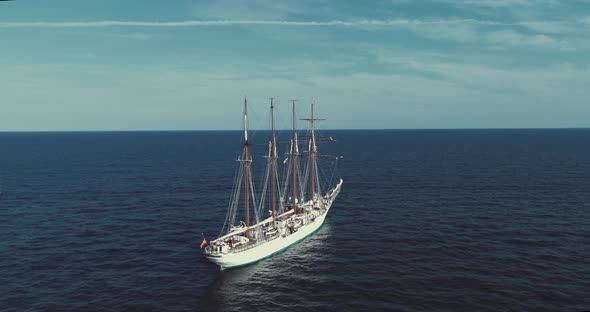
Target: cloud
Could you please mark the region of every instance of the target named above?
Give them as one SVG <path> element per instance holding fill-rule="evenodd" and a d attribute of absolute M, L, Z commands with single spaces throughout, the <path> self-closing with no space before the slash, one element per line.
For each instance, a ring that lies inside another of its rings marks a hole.
<path fill-rule="evenodd" d="M 398 49 L 377 54 L 383 72 L 355 71 L 333 73 L 322 69 L 325 61 L 301 57 L 288 60 L 277 60 L 264 64 L 236 63 L 206 67 L 196 64 L 179 67 L 173 64 L 144 67 L 136 66 L 121 68 L 114 66 L 82 64 L 58 64 L 9 66 L 0 73 L 0 88 L 5 99 L 3 103 L 2 129 L 21 130 L 24 124 L 33 125 L 39 130 L 82 129 L 218 129 L 239 127 L 239 107 L 241 99 L 247 94 L 255 110 L 265 111 L 268 96 L 275 95 L 280 109 L 293 97 L 304 101 L 312 96 L 318 100 L 320 112 L 332 112 L 325 126 L 335 128 L 379 128 L 544 127 L 588 126 L 587 116 L 590 112 L 586 102 L 590 95 L 588 88 L 590 68 L 574 64 L 549 64 L 532 68 L 515 68 L 510 66 L 484 65 L 479 62 L 468 64 L 459 57 L 408 54 L 400 57 Z M 83 121 L 77 124 L 61 120 L 62 116 Z M 32 120 L 35 115 L 39 122 L 21 122 Z M 268 125 L 261 119 L 261 126 Z"/>
<path fill-rule="evenodd" d="M 570 98 L 574 102 L 580 104 L 584 102 L 584 98 L 590 96 L 590 91 L 586 88 L 590 80 L 590 67 L 572 63 L 556 63 L 530 68 L 513 67 L 508 64 L 504 66 L 492 65 L 484 65 L 480 60 L 476 63 L 467 63 L 461 60 L 442 56 L 416 55 L 400 55 L 399 53 L 385 50 L 374 51 L 376 59 L 379 63 L 392 65 L 397 68 L 409 70 L 409 75 L 428 77 L 434 80 L 440 80 L 472 90 L 479 90 L 486 93 L 486 97 L 494 95 L 505 97 L 522 98 L 527 102 L 538 101 L 538 103 L 552 101 L 556 103 L 566 98 Z"/>
<path fill-rule="evenodd" d="M 543 33 L 559 34 L 572 33 L 587 33 L 589 25 L 584 21 L 588 19 L 586 10 L 579 8 L 583 4 L 572 1 L 542 0 L 444 0 L 447 4 L 459 9 L 474 12 L 480 16 L 487 16 L 492 19 L 498 19 L 523 22 L 521 23 L 516 23 L 534 32 Z"/>
<path fill-rule="evenodd" d="M 571 21 L 534 21 L 500 22 L 492 20 L 467 19 L 370 19 L 348 20 L 311 21 L 289 20 L 200 20 L 170 21 L 120 21 L 116 20 L 94 21 L 34 22 L 0 22 L 0 28 L 93 28 L 110 27 L 153 28 L 157 27 L 168 28 L 240 26 L 260 26 L 259 30 L 272 31 L 276 29 L 304 27 L 326 27 L 353 28 L 368 31 L 408 30 L 419 36 L 430 40 L 445 41 L 470 42 L 487 45 L 496 48 L 522 46 L 531 46 L 549 48 L 560 50 L 572 50 L 574 46 L 563 35 L 575 35 L 584 32 L 590 25 L 589 18 L 585 18 Z M 126 35 L 129 39 L 148 40 L 149 36 L 141 34 Z M 558 40 L 553 37 L 558 35 L 562 37 Z M 274 26 L 282 28 L 270 28 Z"/>
<path fill-rule="evenodd" d="M 463 0 L 461 1 L 453 0 L 453 3 L 462 5 L 479 6 L 485 7 L 500 8 L 520 6 L 527 6 L 527 7 L 546 4 L 553 4 L 557 1 L 551 0 Z"/>
<path fill-rule="evenodd" d="M 566 50 L 570 51 L 575 49 L 566 38 L 554 38 L 555 34 L 550 35 L 542 33 L 537 33 L 513 27 L 481 27 L 477 25 L 469 24 L 441 24 L 436 27 L 420 24 L 406 25 L 407 29 L 416 35 L 434 41 L 454 41 L 464 44 L 468 43 L 489 48 L 498 49 L 521 47 L 529 47 L 540 48 L 563 51 Z"/>
<path fill-rule="evenodd" d="M 451 19 L 429 20 L 405 19 L 394 19 L 384 20 L 366 19 L 364 20 L 342 20 L 320 21 L 302 21 L 280 20 L 196 20 L 174 21 L 118 21 L 114 20 L 96 21 L 90 21 L 38 22 L 0 22 L 0 28 L 71 28 L 94 27 L 186 27 L 209 26 L 246 26 L 250 25 L 285 26 L 303 26 L 307 27 L 316 26 L 322 26 L 335 27 L 339 26 L 348 27 L 383 26 L 426 25 L 432 26 L 441 25 L 459 25 L 463 24 L 485 26 L 526 26 L 537 22 L 518 22 L 510 23 L 472 19 Z M 585 25 L 588 22 L 585 20 L 569 22 L 553 22 L 556 23 L 569 23 Z"/>
<path fill-rule="evenodd" d="M 485 38 L 488 42 L 492 43 L 496 43 L 502 45 L 529 45 L 538 46 L 549 45 L 557 43 L 553 38 L 546 35 L 524 35 L 520 33 L 513 31 L 507 30 L 499 31 L 488 34 Z"/>
<path fill-rule="evenodd" d="M 408 30 L 422 37 L 432 40 L 441 40 L 463 42 L 473 42 L 490 46 L 496 48 L 522 46 L 531 46 L 549 48 L 560 50 L 572 50 L 574 46 L 562 37 L 559 41 L 551 36 L 559 35 L 576 34 L 584 31 L 590 25 L 589 17 L 571 21 L 534 21 L 500 22 L 492 20 L 469 19 L 410 19 L 398 18 L 396 19 L 369 19 L 347 20 L 311 21 L 289 20 L 196 20 L 174 21 L 124 21 L 114 20 L 92 21 L 32 22 L 0 22 L 0 28 L 89 28 L 112 27 L 130 27 L 134 28 L 147 27 L 179 28 L 194 27 L 249 26 L 261 26 L 260 30 L 274 31 L 271 26 L 290 28 L 303 27 L 324 27 L 354 28 L 369 31 Z M 149 36 L 141 34 L 124 35 L 130 39 L 147 40 Z"/>

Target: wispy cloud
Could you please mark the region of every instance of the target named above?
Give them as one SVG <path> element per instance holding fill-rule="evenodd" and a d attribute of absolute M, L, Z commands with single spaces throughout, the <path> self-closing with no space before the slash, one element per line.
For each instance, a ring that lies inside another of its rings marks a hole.
<path fill-rule="evenodd" d="M 0 22 L 0 28 L 52 28 L 105 27 L 185 27 L 208 26 L 272 25 L 279 26 L 346 26 L 351 27 L 413 25 L 457 25 L 464 24 L 486 26 L 526 26 L 540 24 L 539 22 L 513 22 L 515 23 L 472 19 L 452 19 L 430 20 L 404 19 L 376 20 L 364 19 L 366 20 L 349 20 L 312 21 L 270 20 L 196 20 L 174 21 L 118 21 L 114 20 L 96 21 L 74 21 L 52 22 L 38 21 L 40 22 Z M 552 24 L 560 24 L 585 25 L 588 23 L 584 20 L 577 21 L 564 21 L 542 22 L 543 25 Z"/>
<path fill-rule="evenodd" d="M 526 6 L 528 7 L 538 5 L 543 5 L 554 4 L 558 1 L 552 0 L 464 0 L 460 1 L 454 0 L 448 2 L 461 5 L 466 5 L 487 7 L 500 8 L 520 6 Z"/>
<path fill-rule="evenodd" d="M 590 26 L 590 17 L 571 20 L 526 20 L 518 19 L 512 22 L 503 22 L 492 20 L 464 18 L 430 19 L 409 19 L 405 18 L 383 19 L 334 20 L 320 21 L 245 19 L 165 21 L 134 21 L 114 20 L 92 21 L 74 21 L 0 22 L 0 29 L 17 29 L 21 28 L 40 29 L 67 29 L 104 28 L 170 28 L 252 26 L 257 26 L 257 31 L 268 32 L 280 32 L 279 38 L 285 38 L 284 32 L 290 29 L 298 32 L 294 35 L 297 39 L 304 34 L 309 34 L 313 32 L 300 32 L 295 29 L 306 28 L 326 28 L 359 29 L 365 31 L 409 31 L 427 40 L 442 41 L 453 41 L 463 43 L 471 43 L 494 49 L 510 49 L 515 47 L 534 48 L 539 48 L 563 51 L 583 50 L 587 49 L 588 45 L 580 41 L 580 36 L 585 37 Z M 115 35 L 136 40 L 148 40 L 150 36 L 143 34 L 131 33 Z"/>

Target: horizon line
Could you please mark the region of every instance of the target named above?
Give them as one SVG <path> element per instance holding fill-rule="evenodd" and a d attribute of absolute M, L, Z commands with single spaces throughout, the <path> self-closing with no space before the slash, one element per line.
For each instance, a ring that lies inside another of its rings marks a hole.
<path fill-rule="evenodd" d="M 590 130 L 590 126 L 584 127 L 501 127 L 463 128 L 331 128 L 315 129 L 321 131 L 401 131 L 444 130 Z M 235 131 L 240 132 L 244 129 L 178 129 L 156 130 L 147 130 L 143 129 L 137 130 L 132 130 L 126 129 L 128 130 L 0 130 L 0 134 L 13 133 L 78 133 L 101 132 L 233 132 Z M 271 129 L 248 129 L 251 131 L 271 131 Z M 277 131 L 292 131 L 292 129 L 284 128 L 286 129 L 274 129 Z M 302 128 L 297 131 L 304 131 L 309 130 L 306 128 Z"/>

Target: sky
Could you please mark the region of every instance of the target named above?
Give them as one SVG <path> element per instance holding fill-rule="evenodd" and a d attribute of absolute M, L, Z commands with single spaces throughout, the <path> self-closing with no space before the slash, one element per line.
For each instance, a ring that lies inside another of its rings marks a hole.
<path fill-rule="evenodd" d="M 275 0 L 159 1 L 148 0 L 136 1 L 15 0 L 0 3 L 0 131 L 173 130 L 202 130 L 239 129 L 242 125 L 243 96 L 248 96 L 252 127 L 267 128 L 269 97 L 275 97 L 278 127 L 289 127 L 290 100 L 296 98 L 300 117 L 309 114 L 309 104 L 314 99 L 317 115 L 327 118 L 321 128 L 348 129 L 498 128 L 549 128 L 590 127 L 590 0 L 421 0 L 329 1 L 323 0 L 279 1 Z"/>

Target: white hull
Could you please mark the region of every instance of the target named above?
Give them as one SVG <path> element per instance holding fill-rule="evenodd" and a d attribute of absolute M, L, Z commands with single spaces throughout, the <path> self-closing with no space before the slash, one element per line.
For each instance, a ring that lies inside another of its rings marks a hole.
<path fill-rule="evenodd" d="M 332 204 L 339 192 L 342 183 L 342 179 L 334 189 L 330 197 L 326 198 L 325 211 L 316 217 L 314 221 L 299 227 L 296 232 L 270 240 L 245 250 L 237 252 L 230 252 L 225 254 L 211 255 L 206 255 L 209 260 L 220 266 L 221 270 L 242 266 L 256 262 L 269 257 L 286 249 L 314 233 L 322 226 Z"/>

